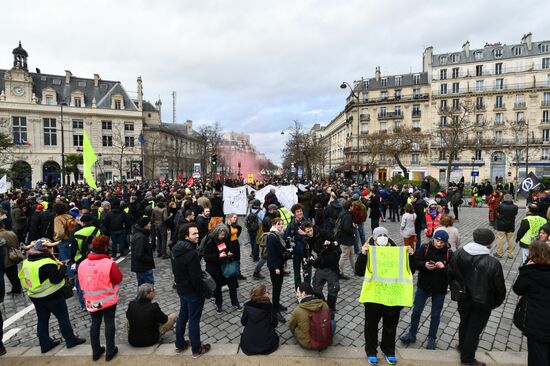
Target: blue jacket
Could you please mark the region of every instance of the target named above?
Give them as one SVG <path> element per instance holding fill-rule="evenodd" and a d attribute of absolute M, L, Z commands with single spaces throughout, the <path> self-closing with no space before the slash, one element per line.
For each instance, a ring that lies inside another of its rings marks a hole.
<path fill-rule="evenodd" d="M 268 268 L 273 269 L 282 269 L 284 265 L 283 254 L 286 250 L 286 249 L 282 242 L 282 236 L 274 232 L 270 232 L 270 233 L 267 237 L 267 264 Z"/>

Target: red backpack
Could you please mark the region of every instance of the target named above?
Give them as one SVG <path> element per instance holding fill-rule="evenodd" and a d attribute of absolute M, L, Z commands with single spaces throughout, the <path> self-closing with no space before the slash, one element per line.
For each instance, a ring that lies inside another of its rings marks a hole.
<path fill-rule="evenodd" d="M 333 338 L 333 334 L 331 322 L 331 317 L 330 310 L 327 308 L 318 311 L 309 313 L 309 334 L 310 338 L 311 348 L 315 350 L 322 350 L 328 348 L 332 343 Z"/>

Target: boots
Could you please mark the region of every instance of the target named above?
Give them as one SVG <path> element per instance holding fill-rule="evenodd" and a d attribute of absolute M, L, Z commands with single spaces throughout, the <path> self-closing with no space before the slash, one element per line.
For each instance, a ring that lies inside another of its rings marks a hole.
<path fill-rule="evenodd" d="M 336 307 L 337 297 L 338 296 L 328 295 L 327 302 L 328 305 L 331 310 L 331 311 L 335 312 L 336 311 Z"/>

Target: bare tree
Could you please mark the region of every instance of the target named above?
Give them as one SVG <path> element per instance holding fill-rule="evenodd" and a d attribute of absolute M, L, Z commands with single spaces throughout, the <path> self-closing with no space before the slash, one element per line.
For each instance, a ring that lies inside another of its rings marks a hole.
<path fill-rule="evenodd" d="M 200 153 L 201 168 L 205 174 L 208 172 L 212 173 L 212 171 L 209 162 L 209 157 L 214 154 L 219 154 L 220 150 L 220 143 L 222 138 L 221 131 L 221 127 L 217 121 L 213 124 L 207 125 L 203 125 L 199 128 L 198 133 L 198 138 L 201 143 L 201 155 Z"/>
<path fill-rule="evenodd" d="M 6 118 L 0 118 L 0 166 L 3 166 L 12 163 L 13 157 L 12 149 L 15 145 L 12 137 L 9 133 L 9 120 Z"/>
<path fill-rule="evenodd" d="M 308 180 L 312 180 L 312 166 L 321 161 L 326 153 L 326 144 L 319 139 L 313 139 L 311 134 L 305 132 L 302 124 L 298 120 L 294 120 L 292 125 L 286 131 L 289 136 L 282 151 L 283 153 L 283 157 L 284 165 L 288 167 L 292 163 L 303 163 L 304 165 L 306 176 Z"/>
<path fill-rule="evenodd" d="M 443 108 L 439 110 L 440 116 L 445 118 L 441 119 L 436 133 L 439 139 L 439 146 L 446 154 L 447 159 L 446 180 L 449 184 L 451 172 L 453 162 L 458 159 L 458 154 L 469 147 L 469 136 L 477 130 L 481 132 L 486 124 L 486 120 L 473 120 L 472 115 L 476 109 L 483 107 L 473 105 L 471 99 L 467 99 L 457 107 L 459 108 Z"/>
<path fill-rule="evenodd" d="M 155 171 L 157 164 L 158 159 L 160 158 L 161 146 L 161 142 L 157 135 L 152 135 L 151 138 L 147 139 L 144 145 L 144 160 L 149 163 L 142 168 L 149 170 L 150 175 L 150 179 L 153 180 L 155 179 Z"/>
<path fill-rule="evenodd" d="M 124 131 L 124 125 L 118 124 L 113 127 L 112 142 L 112 146 L 115 151 L 116 160 L 114 165 L 118 168 L 120 180 L 123 180 L 124 174 L 123 175 L 124 165 L 124 157 L 133 152 L 136 141 L 132 142 L 131 137 L 126 138 Z"/>

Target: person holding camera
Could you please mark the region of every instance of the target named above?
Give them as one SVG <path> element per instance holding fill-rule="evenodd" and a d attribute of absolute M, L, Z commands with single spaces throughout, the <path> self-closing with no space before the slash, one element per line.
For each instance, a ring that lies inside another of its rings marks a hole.
<path fill-rule="evenodd" d="M 267 237 L 267 265 L 270 273 L 270 277 L 272 285 L 272 303 L 277 312 L 277 317 L 282 324 L 286 321 L 280 311 L 287 311 L 286 307 L 280 304 L 280 296 L 284 275 L 283 267 L 286 260 L 289 259 L 288 256 L 285 242 L 283 238 L 284 224 L 282 218 L 273 218 L 269 235 Z"/>
<path fill-rule="evenodd" d="M 447 266 L 452 257 L 453 253 L 448 242 L 449 238 L 448 233 L 442 230 L 435 231 L 433 239 L 429 243 L 422 245 L 420 249 L 416 251 L 414 261 L 415 267 L 419 272 L 409 332 L 399 338 L 403 343 L 407 344 L 416 342 L 416 337 L 421 315 L 427 299 L 431 297 L 431 318 L 429 332 L 426 345 L 426 349 L 436 349 L 436 343 L 437 333 L 440 321 L 440 317 L 449 283 L 448 277 Z"/>
<path fill-rule="evenodd" d="M 331 311 L 332 317 L 334 317 L 338 293 L 340 288 L 339 281 L 339 268 L 338 264 L 340 259 L 341 250 L 337 242 L 332 241 L 332 236 L 328 233 L 306 221 L 302 224 L 301 228 L 304 233 L 304 240 L 307 246 L 311 248 L 313 252 L 311 256 L 307 259 L 306 265 L 315 267 L 315 273 L 312 280 L 314 294 L 319 297 L 324 299 L 323 289 L 326 282 L 328 289 L 327 303 Z"/>
<path fill-rule="evenodd" d="M 294 283 L 296 288 L 302 281 L 301 272 L 303 268 L 303 282 L 311 283 L 311 267 L 304 267 L 303 265 L 304 261 L 309 257 L 309 248 L 304 244 L 303 237 L 304 234 L 300 227 L 304 220 L 304 210 L 302 205 L 298 203 L 291 206 L 291 211 L 294 216 L 292 218 L 285 231 L 284 237 L 287 241 L 289 239 L 295 243 L 294 248 L 293 258 L 292 258 L 294 274 Z"/>

